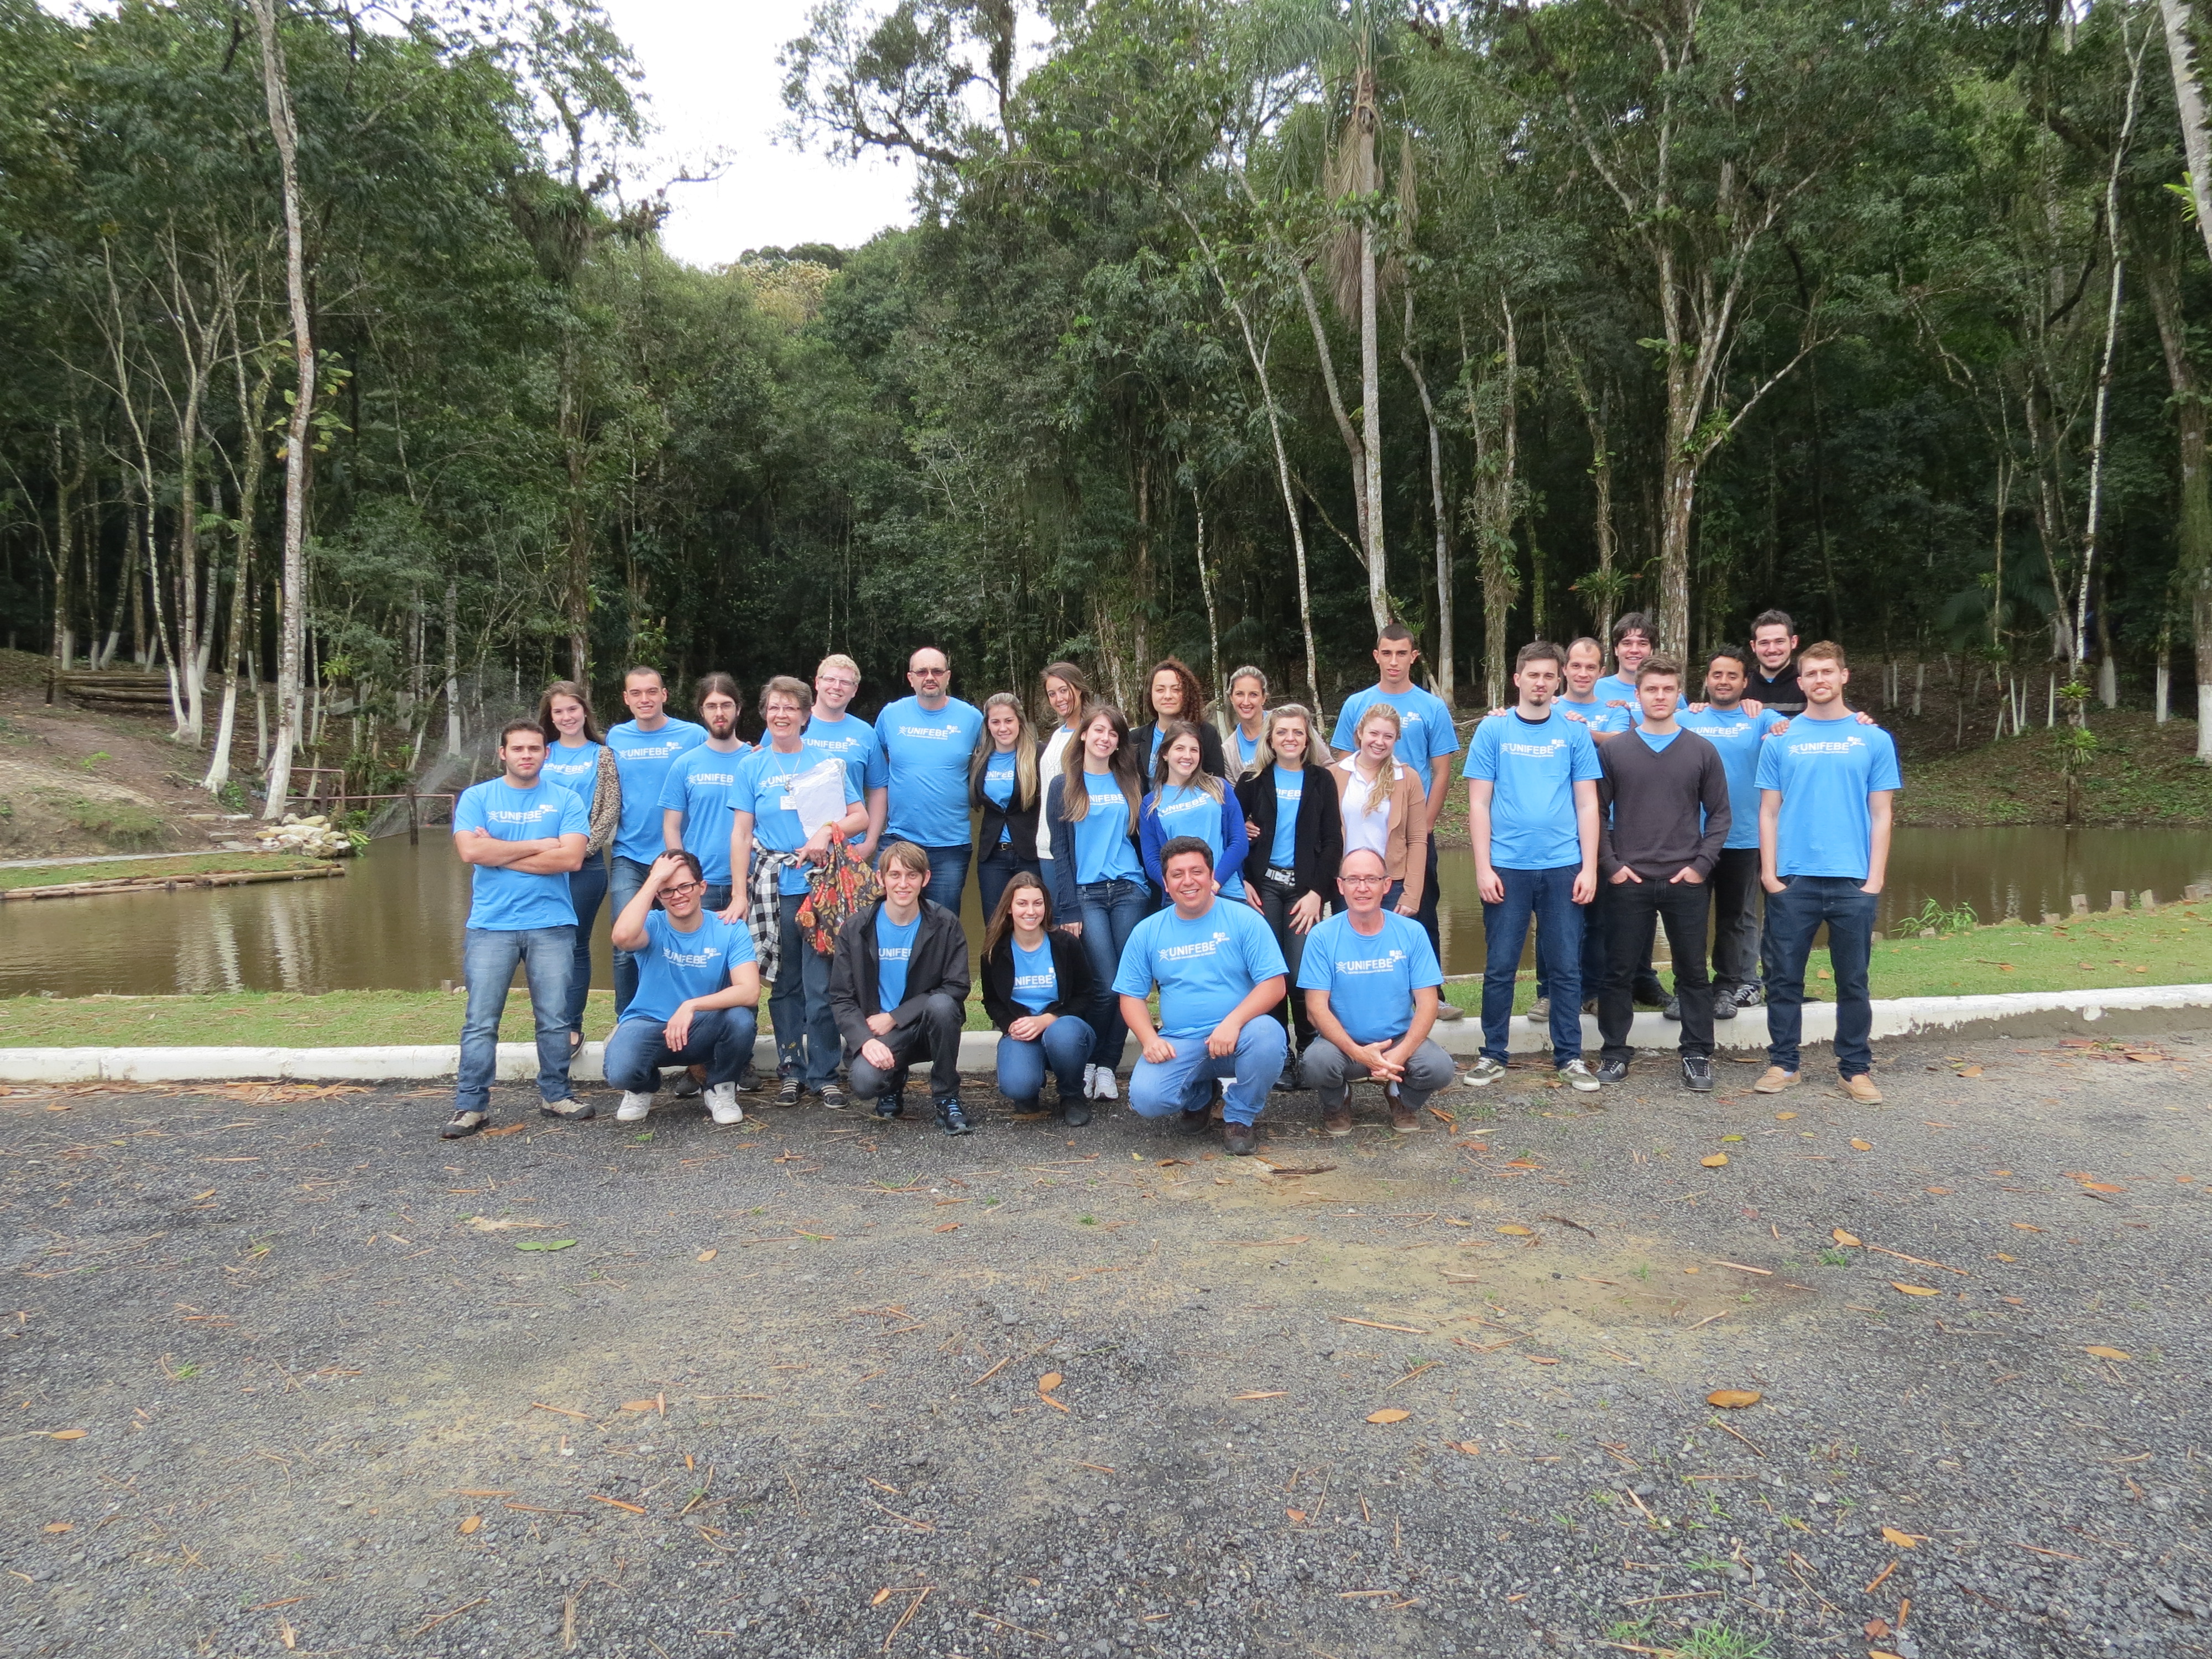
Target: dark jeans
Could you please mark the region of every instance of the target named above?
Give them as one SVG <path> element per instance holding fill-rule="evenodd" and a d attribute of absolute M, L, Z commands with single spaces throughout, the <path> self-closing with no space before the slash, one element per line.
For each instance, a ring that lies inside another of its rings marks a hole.
<path fill-rule="evenodd" d="M 516 930 L 465 928 L 464 970 L 467 997 L 459 1046 L 455 1112 L 487 1112 L 489 1087 L 496 1074 L 498 1029 L 517 964 L 522 966 L 532 999 L 538 1066 L 538 1085 L 543 1101 L 554 1103 L 573 1097 L 569 1079 L 570 1053 L 565 1018 L 574 929 L 571 925 Z"/>
<path fill-rule="evenodd" d="M 1755 848 L 1723 850 L 1710 881 L 1713 895 L 1714 917 L 1711 953 L 1714 981 L 1718 990 L 1761 984 L 1759 960 L 1759 850 Z"/>
<path fill-rule="evenodd" d="M 673 1050 L 666 1045 L 664 1021 L 636 1018 L 621 1022 L 605 1044 L 604 1065 L 607 1083 L 627 1091 L 649 1094 L 657 1091 L 662 1066 L 703 1066 L 708 1088 L 736 1080 L 750 1060 L 757 1029 L 757 1012 L 751 1007 L 696 1011 L 692 1017 L 686 1048 Z"/>
<path fill-rule="evenodd" d="M 1663 922 L 1674 961 L 1675 987 L 1681 1017 L 1679 1048 L 1683 1054 L 1711 1058 L 1713 1044 L 1713 987 L 1706 970 L 1705 945 L 1711 897 L 1705 883 L 1645 881 L 1607 885 L 1607 969 L 1599 997 L 1598 1021 L 1605 1060 L 1628 1062 L 1634 1054 L 1629 1039 L 1634 1012 L 1632 989 L 1638 966 L 1651 951 L 1656 924 Z"/>
<path fill-rule="evenodd" d="M 651 865 L 617 855 L 610 859 L 609 891 L 613 915 L 618 917 L 641 888 L 650 871 Z M 641 954 L 617 948 L 612 951 L 616 1016 L 617 1023 L 635 994 L 640 971 Z"/>
<path fill-rule="evenodd" d="M 958 1059 L 963 1017 L 962 1005 L 948 993 L 938 990 L 909 1005 L 906 1017 L 879 1039 L 895 1056 L 893 1066 L 880 1071 L 856 1050 L 848 1057 L 848 1079 L 853 1096 L 864 1102 L 904 1092 L 909 1066 L 915 1060 L 927 1059 L 931 1064 L 929 1087 L 933 1099 L 957 1098 L 959 1091 Z"/>
<path fill-rule="evenodd" d="M 977 860 L 975 871 L 983 922 L 987 929 L 1006 889 L 1014 875 L 1025 871 L 1032 874 L 1041 874 L 1041 862 L 1032 847 L 1025 848 L 1018 842 L 1001 844 Z M 936 884 L 933 874 L 932 887 Z"/>
<path fill-rule="evenodd" d="M 1549 1025 L 1555 1065 L 1563 1066 L 1582 1055 L 1582 1032 L 1579 1007 L 1582 992 L 1580 958 L 1584 924 L 1583 908 L 1572 901 L 1572 887 L 1581 866 L 1577 864 L 1534 870 L 1498 869 L 1504 892 L 1502 902 L 1483 904 L 1486 951 L 1482 1002 L 1484 1054 L 1502 1065 L 1506 1062 L 1508 1034 L 1519 959 L 1532 918 L 1535 924 L 1540 977 L 1551 988 Z"/>
<path fill-rule="evenodd" d="M 1427 836 L 1423 894 L 1416 915 L 1416 919 L 1426 934 L 1439 962 L 1443 961 L 1438 912 L 1439 881 L 1438 854 L 1436 837 L 1432 830 Z M 1293 966 L 1291 983 L 1296 983 L 1296 969 Z"/>
<path fill-rule="evenodd" d="M 1869 1073 L 1873 1066 L 1869 967 L 1879 899 L 1852 878 L 1789 876 L 1784 891 L 1767 894 L 1764 938 L 1770 1063 L 1789 1073 L 1799 1070 L 1805 971 L 1814 936 L 1826 921 L 1837 1000 L 1835 1048 L 1838 1071 L 1844 1079 Z"/>
<path fill-rule="evenodd" d="M 591 944 L 596 917 L 608 891 L 609 874 L 605 854 L 587 855 L 584 864 L 568 876 L 569 893 L 576 916 L 574 951 L 570 973 L 566 1024 L 568 1030 L 580 1035 L 582 1018 L 586 1010 L 592 972 Z"/>
<path fill-rule="evenodd" d="M 1142 880 L 1118 879 L 1079 886 L 1080 913 L 1081 942 L 1091 969 L 1094 992 L 1094 1012 L 1089 1022 L 1097 1036 L 1091 1062 L 1115 1069 L 1123 1054 L 1127 1032 L 1112 983 L 1129 935 L 1152 908 L 1152 889 Z"/>
<path fill-rule="evenodd" d="M 1306 1011 L 1304 992 L 1297 988 L 1305 935 L 1291 930 L 1288 920 L 1295 902 L 1288 890 L 1276 886 L 1260 878 L 1247 881 L 1248 890 L 1257 894 L 1261 901 L 1261 914 L 1287 964 L 1287 996 L 1291 1018 L 1290 1030 L 1296 1040 L 1293 1053 L 1302 1054 L 1313 1043 L 1316 1035 Z M 1322 906 L 1322 916 L 1328 915 L 1328 906 Z"/>
<path fill-rule="evenodd" d="M 1601 883 L 1594 902 L 1587 908 L 1579 954 L 1581 994 L 1583 1001 L 1593 1001 L 1597 998 L 1607 972 L 1611 904 L 1609 884 Z M 1635 971 L 1634 987 L 1647 993 L 1646 1000 L 1658 1000 L 1647 995 L 1650 988 L 1657 982 L 1650 945 L 1647 944 Z M 1540 999 L 1552 994 L 1540 955 L 1535 994 Z"/>
<path fill-rule="evenodd" d="M 803 1087 L 817 1093 L 835 1079 L 842 1047 L 828 996 L 832 960 L 815 951 L 798 924 L 797 914 L 806 895 L 786 893 L 781 896 L 781 952 L 777 977 L 769 998 L 769 1015 L 777 1049 L 779 1074 L 799 1077 Z"/>
<path fill-rule="evenodd" d="M 931 873 L 924 896 L 957 915 L 961 913 L 963 898 L 972 854 L 972 847 L 964 842 L 954 847 L 924 847 Z"/>
<path fill-rule="evenodd" d="M 726 908 L 730 904 L 733 890 L 732 883 L 705 884 L 702 899 L 702 909 L 719 912 Z"/>

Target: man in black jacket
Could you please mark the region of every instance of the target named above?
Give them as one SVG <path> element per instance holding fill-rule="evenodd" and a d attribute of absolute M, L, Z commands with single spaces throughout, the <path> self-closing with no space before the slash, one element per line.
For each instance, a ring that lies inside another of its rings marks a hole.
<path fill-rule="evenodd" d="M 973 1128 L 959 1102 L 959 1045 L 969 982 L 966 937 L 956 914 L 921 896 L 931 877 L 928 854 L 912 842 L 896 842 L 884 848 L 879 870 L 886 897 L 848 919 L 838 933 L 829 990 L 830 1005 L 842 1041 L 854 1097 L 874 1102 L 878 1118 L 898 1118 L 904 1111 L 903 1091 L 910 1063 L 924 1057 L 931 1061 L 930 1090 L 940 1126 L 947 1134 L 967 1135 Z"/>
<path fill-rule="evenodd" d="M 1706 964 L 1705 937 L 1711 896 L 1707 885 L 1732 822 L 1725 768 L 1715 745 L 1674 720 L 1681 690 L 1681 666 L 1671 658 L 1654 654 L 1636 671 L 1640 723 L 1600 750 L 1598 873 L 1611 898 L 1607 972 L 1597 1009 L 1603 1052 L 1595 1074 L 1602 1084 L 1624 1079 L 1634 1052 L 1628 1041 L 1633 1019 L 1632 980 L 1651 944 L 1656 922 L 1663 921 L 1672 954 L 1681 1017 L 1680 1062 L 1684 1086 L 1698 1092 L 1712 1091 L 1713 991 Z"/>

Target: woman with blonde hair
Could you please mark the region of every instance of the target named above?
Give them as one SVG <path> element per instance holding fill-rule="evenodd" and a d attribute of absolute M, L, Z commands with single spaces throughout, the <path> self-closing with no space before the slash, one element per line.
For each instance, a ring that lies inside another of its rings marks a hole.
<path fill-rule="evenodd" d="M 981 815 L 975 850 L 976 878 L 982 913 L 987 920 L 995 915 L 1008 882 L 1018 872 L 1037 872 L 1040 867 L 1036 848 L 1042 790 L 1036 733 L 1019 698 L 1001 691 L 988 697 L 981 705 L 984 720 L 969 760 L 969 799 Z"/>
<path fill-rule="evenodd" d="M 590 823 L 585 862 L 568 877 L 569 895 L 576 914 L 575 948 L 570 973 L 567 1021 L 572 1054 L 584 1044 L 581 1021 L 586 1006 L 591 975 L 591 946 L 596 917 L 607 892 L 609 878 L 606 853 L 620 824 L 622 804 L 621 787 L 615 759 L 590 705 L 588 690 L 576 681 L 562 680 L 550 684 L 542 695 L 536 719 L 548 745 L 541 777 L 569 789 L 583 801 Z"/>
<path fill-rule="evenodd" d="M 1224 751 L 1231 777 L 1242 778 L 1253 775 L 1257 769 L 1259 752 L 1267 738 L 1266 702 L 1269 688 L 1266 674 L 1256 666 L 1249 665 L 1237 667 L 1231 675 L 1226 704 L 1215 714 L 1224 738 Z"/>
<path fill-rule="evenodd" d="M 1094 694 L 1087 676 L 1077 664 L 1062 659 L 1048 664 L 1040 674 L 1045 699 L 1054 721 L 1039 738 L 1040 775 L 1048 781 L 1060 773 L 1066 749 L 1074 743 Z M 1040 822 L 1036 840 L 1037 853 L 1041 862 L 1053 859 L 1049 824 Z"/>
<path fill-rule="evenodd" d="M 1110 1100 L 1118 1097 L 1115 1073 L 1127 1036 L 1112 984 L 1127 939 L 1151 909 L 1153 891 L 1145 878 L 1138 827 L 1142 793 L 1126 715 L 1111 704 L 1094 703 L 1085 711 L 1077 741 L 1066 749 L 1062 769 L 1048 784 L 1042 815 L 1054 841 L 1049 880 L 1060 924 L 1081 942 L 1091 972 L 1094 1050 L 1085 1073 L 1085 1098 Z"/>
<path fill-rule="evenodd" d="M 1382 856 L 1390 884 L 1383 900 L 1385 906 L 1409 917 L 1418 913 L 1425 874 L 1425 792 L 1414 769 L 1396 761 L 1394 751 L 1401 728 L 1398 712 L 1388 703 L 1376 702 L 1361 714 L 1354 733 L 1358 745 L 1334 766 L 1341 817 L 1343 854 L 1364 848 Z"/>
<path fill-rule="evenodd" d="M 1327 913 L 1334 896 L 1342 846 L 1342 818 L 1328 747 L 1319 737 L 1312 714 L 1302 705 L 1286 704 L 1269 712 L 1253 766 L 1235 787 L 1249 843 L 1244 884 L 1247 899 L 1267 922 L 1288 965 L 1288 984 L 1296 988 L 1305 937 Z M 1294 988 L 1290 993 L 1291 1027 L 1301 1054 L 1316 1036 L 1300 994 Z"/>

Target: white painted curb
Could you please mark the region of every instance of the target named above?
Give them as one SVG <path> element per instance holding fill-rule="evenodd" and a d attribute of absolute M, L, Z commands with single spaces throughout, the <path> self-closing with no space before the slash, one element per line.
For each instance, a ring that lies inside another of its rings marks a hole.
<path fill-rule="evenodd" d="M 0 1081 L 13 1083 L 171 1082 L 266 1079 L 325 1082 L 429 1080 L 453 1077 L 459 1065 L 457 1044 L 313 1048 L 0 1048 Z M 1878 1039 L 2018 1021 L 2021 1036 L 2069 1031 L 2120 1012 L 2212 1009 L 2212 984 L 2197 984 L 1874 1001 L 1872 1036 Z M 1723 1048 L 1763 1048 L 1767 1042 L 1765 1011 L 1760 1007 L 1716 1024 L 1717 1042 Z M 503 1043 L 498 1048 L 498 1078 L 504 1082 L 527 1081 L 537 1076 L 534 1044 Z M 1631 1040 L 1638 1048 L 1671 1049 L 1678 1044 L 1680 1028 L 1652 1013 L 1638 1014 Z M 1468 1056 L 1481 1050 L 1480 1022 L 1472 1018 L 1437 1027 L 1437 1041 L 1450 1053 Z M 994 1066 L 997 1035 L 968 1032 L 962 1037 L 961 1069 L 988 1073 Z M 1820 1002 L 1804 1009 L 1802 1039 L 1808 1045 L 1833 1040 L 1835 1005 Z M 1518 1016 L 1511 1023 L 1508 1048 L 1514 1053 L 1543 1053 L 1549 1046 L 1547 1034 Z M 576 1082 L 603 1083 L 602 1044 L 586 1043 L 571 1067 Z M 756 1046 L 756 1066 L 766 1073 L 775 1065 L 773 1041 L 763 1036 Z M 1595 1054 L 1599 1044 L 1594 1018 L 1582 1019 L 1585 1054 Z M 1136 1058 L 1133 1043 L 1124 1051 L 1125 1070 Z"/>

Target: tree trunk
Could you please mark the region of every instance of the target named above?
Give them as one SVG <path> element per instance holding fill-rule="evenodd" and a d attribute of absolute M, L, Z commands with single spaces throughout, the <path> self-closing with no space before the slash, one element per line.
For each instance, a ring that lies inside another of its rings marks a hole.
<path fill-rule="evenodd" d="M 1377 632 L 1393 620 L 1388 592 L 1382 524 L 1376 270 L 1372 226 L 1362 225 L 1360 243 L 1362 386 L 1362 429 L 1365 507 L 1363 541 L 1367 565 L 1370 608 Z"/>
<path fill-rule="evenodd" d="M 446 755 L 458 758 L 462 753 L 463 726 L 459 702 L 459 682 L 458 668 L 458 577 L 449 572 L 445 588 L 443 609 L 443 626 L 445 656 L 445 697 L 447 714 Z"/>
<path fill-rule="evenodd" d="M 1434 661 L 1437 694 L 1448 708 L 1456 708 L 1455 670 L 1449 518 L 1445 501 L 1440 434 L 1436 410 L 1424 375 L 1412 351 L 1413 317 L 1411 283 L 1407 280 L 1404 301 L 1404 333 L 1400 356 L 1416 387 L 1423 410 L 1427 434 L 1431 514 L 1434 523 L 1437 592 L 1437 595 L 1436 651 Z"/>
<path fill-rule="evenodd" d="M 1208 625 L 1208 676 L 1214 683 L 1214 695 L 1218 707 L 1226 707 L 1227 687 L 1222 681 L 1218 623 L 1213 588 L 1206 560 L 1206 521 L 1204 506 L 1196 489 L 1192 489 L 1195 518 L 1195 555 L 1198 574 Z M 1196 719 L 1195 711 L 1187 713 L 1185 718 Z"/>
<path fill-rule="evenodd" d="M 564 324 L 560 363 L 559 424 L 568 481 L 566 508 L 565 605 L 569 631 L 570 678 L 589 687 L 589 639 L 591 523 L 586 493 L 587 464 L 573 319 Z"/>
<path fill-rule="evenodd" d="M 2148 251 L 2140 262 L 2169 374 L 2179 447 L 2175 589 L 2189 597 L 2197 653 L 2199 714 L 2197 754 L 2200 762 L 2212 763 L 2212 720 L 2206 717 L 2212 697 L 2212 472 L 2208 472 L 2208 415 L 2205 393 L 2188 351 L 2177 259 Z M 2166 653 L 2160 649 L 2160 674 L 2168 673 Z"/>
<path fill-rule="evenodd" d="M 281 818 L 289 791 L 289 776 L 301 720 L 301 696 L 307 592 L 304 552 L 313 403 L 316 387 L 316 362 L 306 283 L 304 243 L 297 165 L 297 137 L 277 29 L 276 0 L 252 0 L 259 40 L 268 118 L 278 156 L 286 239 L 286 279 L 296 375 L 285 452 L 285 485 L 282 540 L 280 641 L 277 684 L 277 732 L 268 770 L 264 818 Z"/>
<path fill-rule="evenodd" d="M 251 395 L 246 389 L 242 356 L 234 359 L 234 372 L 244 435 L 245 454 L 234 526 L 234 584 L 227 639 L 225 688 L 216 740 L 203 787 L 210 793 L 219 793 L 228 781 L 241 672 L 247 659 L 253 528 L 264 465 L 265 448 L 262 438 L 267 398 L 275 372 L 273 361 L 265 359 Z"/>
<path fill-rule="evenodd" d="M 2212 127 L 2209 127 L 2205 98 L 2197 70 L 2191 0 L 2159 0 L 2197 222 L 2209 254 L 2212 254 Z"/>
<path fill-rule="evenodd" d="M 1504 373 L 1500 379 L 1484 382 L 1479 396 L 1473 362 L 1462 355 L 1474 447 L 1475 506 L 1485 630 L 1485 708 L 1496 708 L 1506 701 L 1508 636 L 1510 607 L 1519 588 L 1511 528 L 1516 511 L 1518 359 L 1516 323 L 1510 302 L 1502 302 Z"/>

